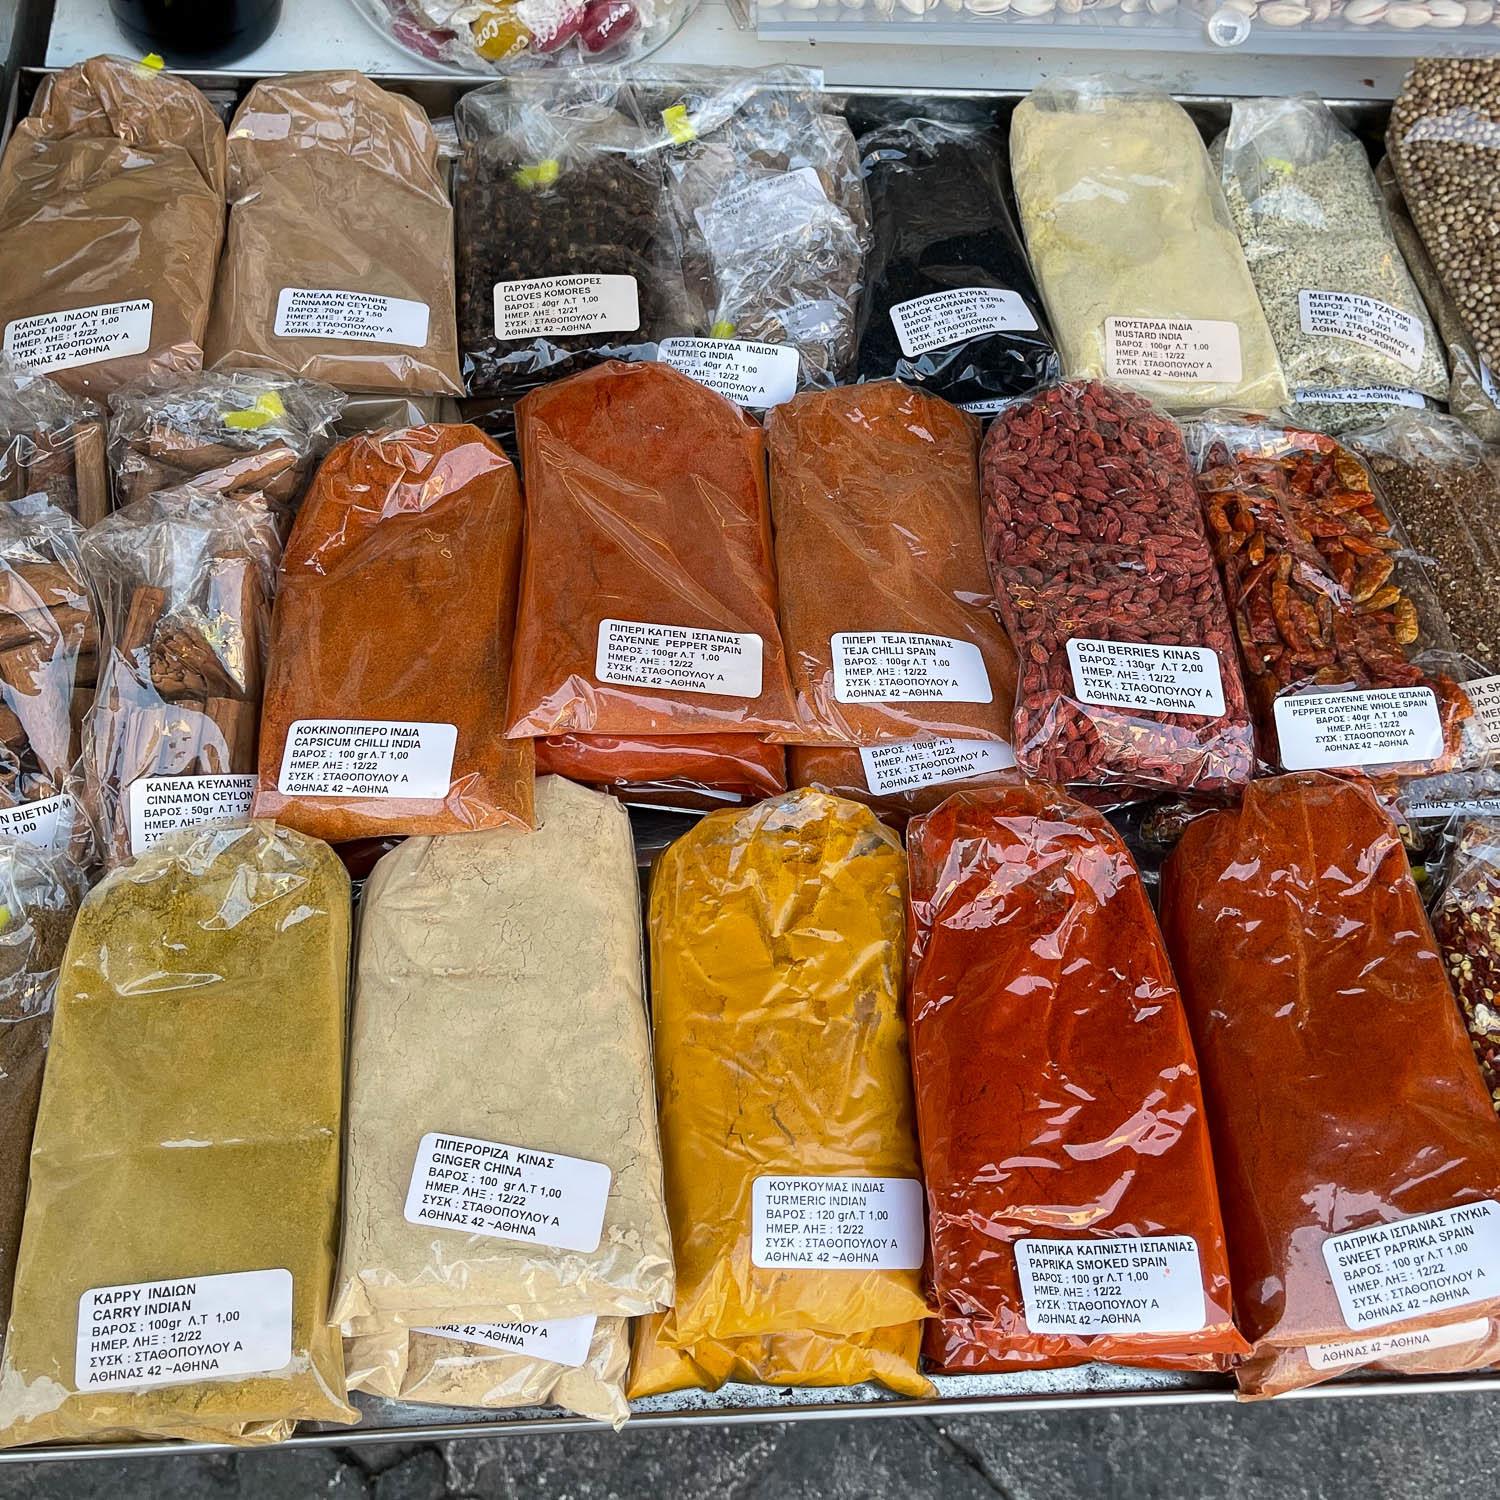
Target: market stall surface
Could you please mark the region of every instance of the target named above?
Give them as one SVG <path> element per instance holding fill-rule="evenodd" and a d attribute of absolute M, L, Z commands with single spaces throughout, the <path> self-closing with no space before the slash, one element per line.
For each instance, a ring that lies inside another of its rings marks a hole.
<path fill-rule="evenodd" d="M 941 1493 L 945 1500 L 1100 1500 L 1188 1500 L 1231 1495 L 1333 1500 L 1494 1494 L 1500 1465 L 1500 1433 L 1470 1397 L 1429 1397 L 1390 1401 L 1293 1401 L 1227 1409 L 1037 1413 L 995 1418 L 755 1425 L 558 1436 L 514 1436 L 445 1444 L 325 1448 L 16 1466 L 0 1471 L 0 1500 L 23 1496 L 75 1500 L 208 1500 L 250 1496 L 257 1500 L 488 1500 L 492 1497 L 553 1496 L 574 1500 L 709 1495 L 728 1500 L 882 1500 Z"/>

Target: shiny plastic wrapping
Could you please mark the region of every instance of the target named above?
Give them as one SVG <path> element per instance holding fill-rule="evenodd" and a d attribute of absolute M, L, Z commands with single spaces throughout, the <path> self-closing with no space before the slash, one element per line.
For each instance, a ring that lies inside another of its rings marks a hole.
<path fill-rule="evenodd" d="M 332 1320 L 378 1319 L 407 1326 L 645 1313 L 671 1304 L 674 1266 L 663 1194 L 643 985 L 639 894 L 628 815 L 615 799 L 552 776 L 537 783 L 537 831 L 498 830 L 457 838 L 409 839 L 380 861 L 364 890 L 350 1058 L 344 1237 Z M 475 1231 L 460 1224 L 409 1221 L 408 1188 L 419 1143 L 430 1133 L 603 1163 L 610 1171 L 599 1241 L 592 1251 L 550 1242 L 546 1226 Z M 432 968 L 436 954 L 448 954 L 453 976 Z"/>
<path fill-rule="evenodd" d="M 254 85 L 237 111 L 228 134 L 230 220 L 207 345 L 208 361 L 217 368 L 266 368 L 352 390 L 462 395 L 456 331 L 452 215 L 431 123 L 419 105 L 357 73 L 328 71 L 268 79 Z"/>
<path fill-rule="evenodd" d="M 1042 1361 L 1070 1357 L 1181 1368 L 1218 1369 L 1246 1347 L 1233 1327 L 1227 1254 L 1199 1080 L 1182 1004 L 1140 874 L 1119 836 L 1100 815 L 1050 787 L 1029 784 L 990 792 L 958 794 L 909 827 L 911 957 L 908 1001 L 914 1080 L 930 1221 L 930 1283 L 942 1318 L 970 1320 L 973 1343 L 993 1356 Z M 1124 1286 L 1112 1273 L 1129 1261 Z"/>
<path fill-rule="evenodd" d="M 1500 1114 L 1500 954 L 1500 816 L 1462 817 L 1455 830 L 1441 890 L 1432 910 L 1433 928 L 1492 1104 Z"/>
<path fill-rule="evenodd" d="M 400 429 L 346 439 L 325 459 L 299 513 L 283 561 L 272 634 L 273 647 L 262 726 L 256 812 L 333 841 L 389 834 L 443 834 L 531 822 L 533 748 L 502 738 L 521 540 L 522 508 L 516 471 L 497 446 L 475 428 L 459 424 Z"/>
<path fill-rule="evenodd" d="M 939 398 L 890 380 L 800 395 L 769 414 L 766 431 L 782 622 L 800 725 L 797 738 L 809 744 L 870 744 L 937 737 L 1008 740 L 1016 678 L 1015 654 L 993 608 L 979 524 L 977 453 L 979 423 Z"/>
<path fill-rule="evenodd" d="M 31 1162 L 30 1190 L 0 1380 L 0 1445 L 136 1437 L 244 1443 L 285 1437 L 293 1420 L 350 1422 L 339 1332 L 325 1322 L 337 1232 L 344 1025 L 350 924 L 349 881 L 331 850 L 292 831 L 256 824 L 182 834 L 97 886 L 79 912 L 58 982 L 56 1012 Z M 109 1338 L 144 1338 L 148 1322 L 157 1330 L 157 1356 L 100 1353 Z M 190 1325 L 214 1294 L 217 1290 L 217 1323 Z M 101 1313 L 116 1308 L 101 1337 Z M 124 1384 L 120 1369 L 143 1376 Z"/>
<path fill-rule="evenodd" d="M 569 733 L 618 736 L 700 735 L 730 732 L 792 737 L 796 723 L 779 625 L 762 429 L 733 403 L 665 365 L 611 362 L 530 394 L 517 407 L 521 462 L 526 475 L 527 533 L 508 716 L 510 735 L 547 736 Z"/>
<path fill-rule="evenodd" d="M 1137 394 L 1098 382 L 1072 382 L 1051 387 L 1009 407 L 991 423 L 979 458 L 985 545 L 999 610 L 1021 661 L 1013 739 L 1021 769 L 1046 780 L 1135 790 L 1224 793 L 1244 784 L 1254 769 L 1254 736 L 1227 608 L 1197 500 L 1189 457 L 1179 428 Z"/>
<path fill-rule="evenodd" d="M 1311 773 L 1254 781 L 1239 810 L 1210 814 L 1189 826 L 1162 873 L 1162 923 L 1201 1061 L 1236 1290 L 1236 1319 L 1255 1352 L 1237 1371 L 1242 1394 L 1271 1396 L 1371 1363 L 1412 1373 L 1478 1369 L 1500 1357 L 1500 1282 L 1494 1271 L 1500 1215 L 1500 1134 L 1395 827 L 1362 781 Z M 1455 1333 L 1391 1344 L 1392 1337 L 1454 1327 Z M 1382 1224 L 1393 1232 L 1341 1241 L 1339 1237 Z"/>
<path fill-rule="evenodd" d="M 1204 143 L 1189 115 L 1166 95 L 1117 93 L 1093 79 L 1040 87 L 1018 105 L 1012 119 L 1010 141 L 1015 190 L 1031 260 L 1048 309 L 1067 377 L 1118 380 L 1173 411 L 1219 406 L 1265 410 L 1283 405 L 1289 395 L 1271 334 Z M 1163 330 L 1162 321 L 1191 324 L 1187 330 Z"/>
<path fill-rule="evenodd" d="M 104 638 L 96 694 L 83 726 L 83 791 L 100 839 L 102 860 L 111 867 L 144 850 L 141 796 L 132 786 L 151 778 L 203 776 L 249 778 L 255 770 L 257 727 L 280 542 L 273 513 L 261 503 L 231 500 L 187 486 L 160 492 L 115 512 L 82 538 L 83 562 L 99 596 Z M 244 779 L 234 811 L 243 813 L 250 782 Z"/>
<path fill-rule="evenodd" d="M 914 117 L 885 123 L 858 140 L 871 205 L 872 241 L 861 312 L 857 370 L 860 380 L 896 378 L 983 413 L 1056 377 L 1060 370 L 1034 277 L 1008 205 L 1005 146 L 988 120 L 969 122 Z"/>
<path fill-rule="evenodd" d="M 225 130 L 204 95 L 181 78 L 119 59 L 100 56 L 43 79 L 30 115 L 18 122 L 0 163 L 0 327 L 6 328 L 5 353 L 78 393 L 104 394 L 123 382 L 201 369 L 213 284 L 225 224 Z"/>
<path fill-rule="evenodd" d="M 920 1242 L 898 1248 L 909 1269 L 878 1269 L 859 1259 L 832 1268 L 782 1263 L 754 1249 L 772 1218 L 754 1207 L 757 1178 L 917 1179 L 918 1171 L 901 991 L 904 938 L 904 864 L 898 839 L 864 808 L 812 790 L 775 797 L 748 810 L 712 813 L 666 849 L 656 864 L 650 896 L 651 965 L 656 1064 L 669 1211 L 677 1262 L 677 1297 L 662 1334 L 671 1347 L 691 1350 L 702 1342 L 812 1331 L 840 1338 L 920 1320 L 927 1313 L 919 1278 Z"/>
<path fill-rule="evenodd" d="M 792 747 L 788 752 L 788 769 L 792 787 L 815 787 L 870 807 L 883 819 L 899 825 L 907 818 L 933 809 L 956 791 L 1010 784 L 1017 779 L 1013 754 L 1000 742 L 970 741 L 930 741 L 911 746 L 868 748 L 826 747 Z"/>
<path fill-rule="evenodd" d="M 106 460 L 104 415 L 100 406 L 84 398 L 68 394 L 50 378 L 34 374 L 6 359 L 0 358 L 0 500 L 19 500 L 39 493 L 86 528 L 100 521 L 110 509 L 109 476 Z"/>
<path fill-rule="evenodd" d="M 734 800 L 752 801 L 787 790 L 786 751 L 751 735 L 712 734 L 674 737 L 636 737 L 565 735 L 535 741 L 538 774 L 551 773 L 609 790 L 629 804 L 713 808 Z"/>

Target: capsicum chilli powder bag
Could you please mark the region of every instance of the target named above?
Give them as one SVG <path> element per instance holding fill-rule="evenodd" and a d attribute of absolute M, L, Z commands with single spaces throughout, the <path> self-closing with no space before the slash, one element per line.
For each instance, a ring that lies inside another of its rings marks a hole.
<path fill-rule="evenodd" d="M 1162 872 L 1162 923 L 1202 1062 L 1234 1270 L 1238 1324 L 1255 1349 L 1236 1372 L 1244 1396 L 1267 1396 L 1314 1384 L 1363 1365 L 1423 1374 L 1480 1368 L 1500 1358 L 1500 1133 L 1397 831 L 1366 783 L 1312 772 L 1252 782 L 1240 809 L 1203 816 L 1190 825 Z"/>
<path fill-rule="evenodd" d="M 474 427 L 455 423 L 356 435 L 337 446 L 322 464 L 293 527 L 281 566 L 261 729 L 256 813 L 333 841 L 385 835 L 443 834 L 532 823 L 532 745 L 505 740 L 503 726 L 522 522 L 519 486 L 514 469 L 499 448 Z"/>
<path fill-rule="evenodd" d="M 996 1357 L 1038 1362 L 1082 1358 L 1179 1368 L 1218 1369 L 1246 1346 L 1233 1327 L 1226 1250 L 1197 1070 L 1178 992 L 1139 872 L 1120 838 L 1103 817 L 1053 788 L 1033 783 L 989 792 L 959 793 L 909 828 L 911 938 L 909 1008 L 914 1078 L 930 1219 L 930 1281 L 942 1318 L 969 1320 L 974 1341 Z"/>
<path fill-rule="evenodd" d="M 741 408 L 664 364 L 609 362 L 531 393 L 516 408 L 528 521 L 507 733 L 534 737 L 569 733 L 658 736 L 736 731 L 789 737 L 796 725 L 778 620 L 762 430 Z"/>

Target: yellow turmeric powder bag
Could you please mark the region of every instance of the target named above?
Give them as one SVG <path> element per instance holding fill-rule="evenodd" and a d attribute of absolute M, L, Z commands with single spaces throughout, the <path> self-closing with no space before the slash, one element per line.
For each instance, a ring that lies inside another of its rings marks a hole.
<path fill-rule="evenodd" d="M 706 1341 L 810 1330 L 842 1336 L 912 1322 L 927 1315 L 919 1279 L 925 1238 L 902 998 L 905 921 L 905 862 L 899 839 L 864 806 L 806 788 L 739 810 L 710 814 L 663 853 L 650 892 L 655 1051 L 668 1208 L 677 1265 L 677 1301 L 663 1328 L 667 1343 L 685 1349 Z"/>

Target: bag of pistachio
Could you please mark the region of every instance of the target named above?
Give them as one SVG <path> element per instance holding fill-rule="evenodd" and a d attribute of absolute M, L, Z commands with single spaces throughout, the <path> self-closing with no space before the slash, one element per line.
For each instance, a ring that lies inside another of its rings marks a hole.
<path fill-rule="evenodd" d="M 102 882 L 83 903 L 64 957 L 32 1156 L 30 1186 L 0 1380 L 0 1446 L 132 1436 L 248 1443 L 282 1438 L 296 1419 L 351 1423 L 338 1330 L 326 1322 L 337 1226 L 344 1023 L 350 925 L 349 877 L 327 845 L 266 822 L 181 833 Z"/>

